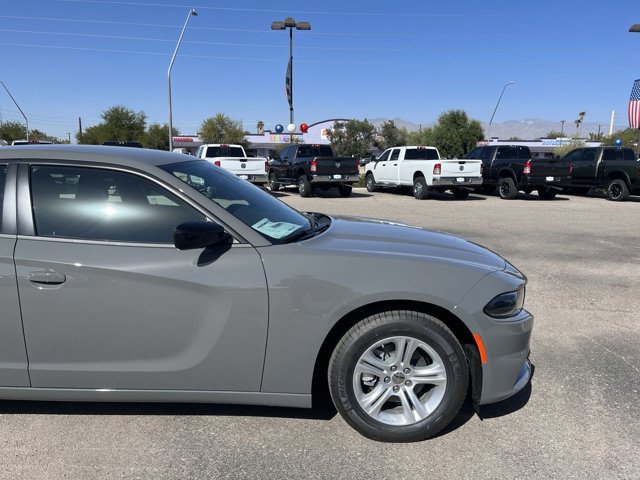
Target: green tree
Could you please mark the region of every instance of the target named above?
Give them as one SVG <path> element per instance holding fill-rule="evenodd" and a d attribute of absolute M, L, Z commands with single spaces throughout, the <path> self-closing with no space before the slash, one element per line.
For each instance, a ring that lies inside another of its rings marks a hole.
<path fill-rule="evenodd" d="M 432 128 L 423 128 L 417 131 L 409 132 L 407 140 L 407 144 L 413 145 L 432 146 L 433 142 Z"/>
<path fill-rule="evenodd" d="M 484 134 L 482 127 L 479 121 L 475 120 L 470 120 L 467 115 L 463 110 L 449 110 L 440 115 L 437 122 L 431 129 L 430 136 L 431 144 L 439 149 L 440 153 L 443 158 L 459 158 L 463 156 L 474 147 L 475 147 L 478 141 L 483 140 Z"/>
<path fill-rule="evenodd" d="M 214 143 L 239 144 L 247 147 L 248 143 L 245 139 L 245 134 L 240 121 L 234 120 L 221 113 L 219 113 L 212 117 L 205 119 L 200 128 L 199 134 L 204 143 Z"/>
<path fill-rule="evenodd" d="M 32 129 L 29 133 L 29 139 L 35 141 L 41 140 L 54 142 L 55 143 L 67 143 L 67 141 L 62 142 L 61 140 L 56 137 L 51 136 L 37 129 Z"/>
<path fill-rule="evenodd" d="M 620 139 L 622 142 L 622 146 L 632 148 L 636 146 L 639 138 L 639 134 L 638 129 L 627 128 L 627 129 L 614 132 L 611 136 L 604 136 L 601 141 L 602 141 L 603 145 L 614 145 L 615 139 Z"/>
<path fill-rule="evenodd" d="M 543 138 L 553 139 L 557 138 L 561 138 L 565 136 L 566 135 L 562 132 L 556 131 L 551 130 L 553 131 L 549 131 Z"/>
<path fill-rule="evenodd" d="M 558 157 L 562 157 L 571 151 L 577 148 L 581 148 L 585 146 L 584 142 L 575 140 L 560 146 L 556 148 L 553 153 Z"/>
<path fill-rule="evenodd" d="M 580 138 L 580 127 L 583 122 L 585 115 L 586 117 L 586 112 L 582 111 L 584 112 L 579 112 L 578 117 L 574 122 L 576 126 L 576 138 Z"/>
<path fill-rule="evenodd" d="M 378 137 L 375 141 L 375 146 L 382 151 L 392 147 L 407 145 L 408 133 L 406 129 L 401 129 L 396 126 L 393 120 L 383 122 Z"/>
<path fill-rule="evenodd" d="M 351 120 L 344 122 L 335 122 L 332 128 L 326 132 L 329 137 L 335 154 L 341 156 L 353 156 L 361 158 L 370 156 L 371 148 L 376 139 L 375 134 L 375 126 L 366 119 L 364 121 L 356 120 Z"/>
<path fill-rule="evenodd" d="M 82 135 L 78 134 L 76 136 L 79 143 L 92 144 L 98 144 L 108 141 L 137 141 L 141 142 L 145 139 L 146 120 L 146 116 L 144 112 L 136 112 L 122 105 L 118 105 L 108 109 L 101 114 L 102 122 L 95 126 L 87 128 Z"/>
<path fill-rule="evenodd" d="M 16 121 L 9 121 L 0 123 L 0 138 L 4 140 L 10 144 L 12 141 L 17 140 L 26 139 L 26 130 L 25 126 L 21 123 Z"/>
<path fill-rule="evenodd" d="M 166 123 L 162 125 L 158 123 L 151 123 L 148 128 L 144 138 L 143 144 L 145 148 L 169 151 L 169 127 Z M 173 136 L 181 135 L 180 134 L 179 130 L 174 127 L 173 130 Z"/>

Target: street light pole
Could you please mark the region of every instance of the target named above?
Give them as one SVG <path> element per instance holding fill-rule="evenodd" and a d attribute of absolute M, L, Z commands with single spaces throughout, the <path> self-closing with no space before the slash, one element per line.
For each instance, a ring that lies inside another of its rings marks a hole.
<path fill-rule="evenodd" d="M 565 125 L 566 120 L 561 120 L 561 137 L 563 137 L 564 127 L 564 123 Z"/>
<path fill-rule="evenodd" d="M 289 29 L 289 51 L 289 62 L 287 71 L 288 91 L 288 98 L 290 114 L 290 121 L 289 126 L 294 125 L 293 87 L 293 51 L 292 47 L 293 43 L 293 35 L 292 33 L 294 28 L 298 30 L 310 30 L 311 26 L 309 22 L 302 22 L 304 21 L 296 22 L 292 17 L 288 17 L 283 21 L 276 21 L 272 22 L 271 27 L 272 30 L 282 30 Z M 290 135 L 290 139 L 292 142 L 292 135 Z"/>
<path fill-rule="evenodd" d="M 0 81 L 0 82 L 22 115 L 25 120 L 26 126 L 26 137 L 27 143 L 29 140 L 29 127 L 28 120 L 26 116 L 4 83 L 4 82 Z"/>
<path fill-rule="evenodd" d="M 497 102 L 493 112 L 489 123 L 488 133 L 488 137 L 489 143 L 491 140 L 491 125 L 498 107 L 505 91 L 508 86 L 513 84 L 516 82 L 511 81 L 504 85 L 504 86 Z"/>
<path fill-rule="evenodd" d="M 167 75 L 168 83 L 168 93 L 169 115 L 169 151 L 173 151 L 173 140 L 172 117 L 171 83 L 171 75 L 172 67 L 174 62 L 184 34 L 189 20 L 191 16 L 197 16 L 198 14 L 195 9 L 191 9 L 188 14 L 180 35 L 173 54 L 170 62 Z"/>

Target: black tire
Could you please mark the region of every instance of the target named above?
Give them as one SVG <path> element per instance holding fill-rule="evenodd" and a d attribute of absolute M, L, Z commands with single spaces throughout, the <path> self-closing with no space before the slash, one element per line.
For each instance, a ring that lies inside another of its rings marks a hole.
<path fill-rule="evenodd" d="M 466 189 L 462 188 L 457 188 L 452 190 L 452 192 L 455 198 L 459 200 L 463 200 L 467 198 L 468 198 L 470 192 Z"/>
<path fill-rule="evenodd" d="M 546 200 L 551 200 L 555 198 L 557 194 L 557 190 L 549 187 L 544 186 L 546 187 L 539 187 L 538 190 L 538 194 L 541 199 Z"/>
<path fill-rule="evenodd" d="M 379 187 L 376 186 L 375 179 L 372 173 L 370 172 L 366 174 L 365 180 L 365 184 L 368 192 L 374 192 L 379 190 Z"/>
<path fill-rule="evenodd" d="M 268 186 L 270 191 L 276 191 L 280 190 L 280 184 L 278 183 L 276 179 L 277 179 L 275 172 L 270 172 L 268 179 Z"/>
<path fill-rule="evenodd" d="M 346 421 L 361 434 L 371 439 L 386 442 L 410 442 L 424 440 L 436 434 L 450 423 L 459 411 L 466 396 L 469 380 L 467 362 L 461 346 L 449 328 L 433 316 L 411 311 L 392 311 L 370 316 L 353 326 L 338 343 L 330 359 L 328 374 L 330 394 L 337 409 Z M 365 364 L 362 360 L 366 354 L 375 355 L 379 351 L 385 354 L 376 358 L 385 365 L 379 376 L 365 373 L 356 373 L 356 366 Z M 420 382 L 415 374 L 419 366 L 440 366 L 439 383 Z M 406 362 L 401 361 L 389 347 L 395 341 L 407 347 L 414 346 L 413 353 Z M 375 399 L 371 399 L 369 414 L 360 403 L 367 400 L 362 396 L 376 389 L 384 391 Z M 430 414 L 426 409 L 421 412 L 415 399 L 420 403 L 435 400 Z M 389 419 L 389 415 L 406 420 L 403 426 Z M 424 355 L 431 348 L 431 353 Z"/>
<path fill-rule="evenodd" d="M 352 186 L 348 185 L 339 185 L 338 188 L 339 193 L 341 197 L 348 197 L 351 195 L 352 191 Z"/>
<path fill-rule="evenodd" d="M 298 179 L 298 191 L 300 196 L 303 197 L 308 197 L 312 194 L 312 189 L 310 184 L 306 176 L 307 175 L 302 174 Z"/>
<path fill-rule="evenodd" d="M 625 181 L 621 179 L 614 179 L 609 182 L 607 186 L 607 196 L 609 200 L 614 201 L 623 201 L 627 199 L 629 195 L 629 190 Z"/>
<path fill-rule="evenodd" d="M 518 195 L 518 191 L 514 180 L 510 177 L 501 177 L 498 184 L 498 191 L 500 198 L 505 199 L 513 199 Z"/>
<path fill-rule="evenodd" d="M 429 193 L 428 188 L 426 181 L 424 177 L 421 176 L 414 179 L 413 190 L 413 195 L 415 199 L 422 200 L 427 198 Z"/>

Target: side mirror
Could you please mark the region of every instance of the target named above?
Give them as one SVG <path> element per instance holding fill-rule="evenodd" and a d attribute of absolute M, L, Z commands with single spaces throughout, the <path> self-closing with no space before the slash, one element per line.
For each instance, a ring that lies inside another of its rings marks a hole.
<path fill-rule="evenodd" d="M 174 231 L 174 244 L 177 249 L 184 250 L 204 248 L 220 244 L 229 241 L 231 237 L 225 232 L 223 227 L 215 222 L 203 221 L 189 221 L 181 224 L 176 227 Z"/>

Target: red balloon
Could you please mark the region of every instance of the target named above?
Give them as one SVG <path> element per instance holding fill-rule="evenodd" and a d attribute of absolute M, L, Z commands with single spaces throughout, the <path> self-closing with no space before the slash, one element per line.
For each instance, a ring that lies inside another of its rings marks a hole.
<path fill-rule="evenodd" d="M 302 133 L 306 133 L 308 130 L 308 125 L 305 123 L 301 123 L 299 128 Z"/>

